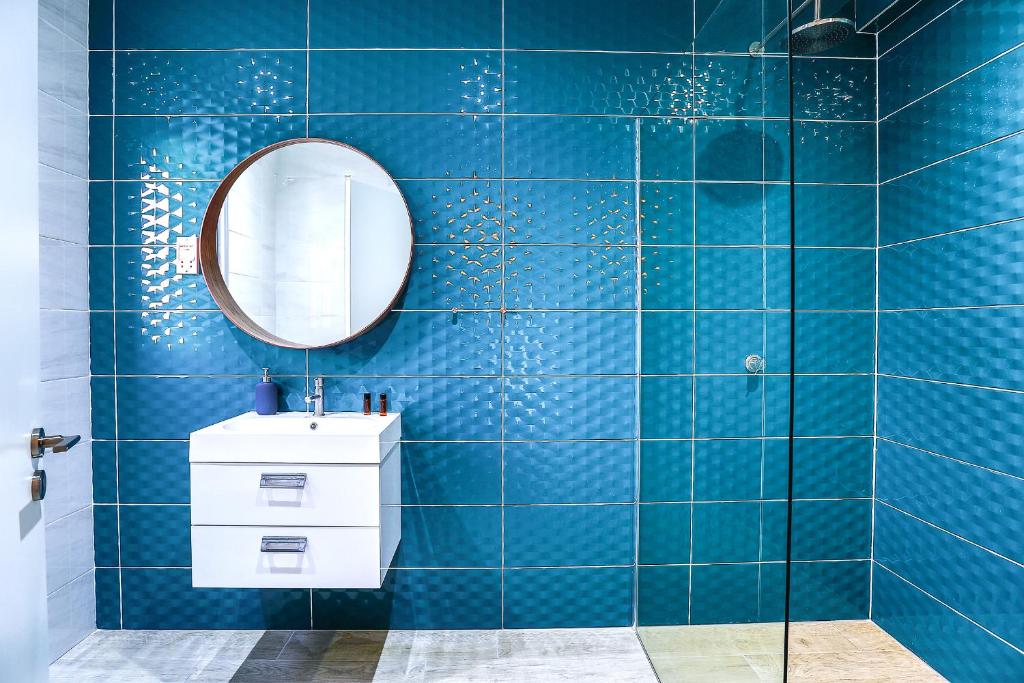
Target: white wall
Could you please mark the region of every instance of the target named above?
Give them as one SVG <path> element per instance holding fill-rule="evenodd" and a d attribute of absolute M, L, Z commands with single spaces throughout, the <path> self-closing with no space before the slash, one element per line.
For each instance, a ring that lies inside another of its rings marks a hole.
<path fill-rule="evenodd" d="M 42 426 L 51 433 L 82 434 L 82 443 L 67 454 L 47 454 L 44 465 L 48 476 L 48 490 L 44 505 L 46 528 L 48 604 L 51 659 L 56 659 L 95 629 L 95 603 L 92 504 L 88 284 L 88 63 L 87 40 L 88 0 L 39 0 L 39 76 L 41 380 L 44 418 Z"/>

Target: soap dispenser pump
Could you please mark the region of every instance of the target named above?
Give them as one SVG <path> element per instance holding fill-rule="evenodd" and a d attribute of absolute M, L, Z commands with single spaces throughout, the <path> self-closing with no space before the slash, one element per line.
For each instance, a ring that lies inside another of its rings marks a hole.
<path fill-rule="evenodd" d="M 258 415 L 273 415 L 277 413 L 278 397 L 278 390 L 277 386 L 271 379 L 269 372 L 269 368 L 263 368 L 263 379 L 256 385 L 255 400 L 255 409 Z"/>

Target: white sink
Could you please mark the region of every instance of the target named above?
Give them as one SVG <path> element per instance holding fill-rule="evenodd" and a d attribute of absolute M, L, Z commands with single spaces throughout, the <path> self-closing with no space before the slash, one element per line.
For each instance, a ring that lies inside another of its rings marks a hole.
<path fill-rule="evenodd" d="M 264 416 L 249 412 L 194 432 L 190 436 L 190 462 L 313 463 L 379 463 L 399 440 L 401 431 L 401 417 L 398 412 L 384 416 L 355 413 L 329 413 L 321 418 L 298 412 Z"/>

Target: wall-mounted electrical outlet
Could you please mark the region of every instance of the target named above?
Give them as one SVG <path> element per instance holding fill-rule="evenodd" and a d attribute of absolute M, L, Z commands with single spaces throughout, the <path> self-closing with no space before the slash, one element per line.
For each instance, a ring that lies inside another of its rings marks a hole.
<path fill-rule="evenodd" d="M 198 262 L 198 239 L 195 235 L 188 237 L 178 237 L 176 243 L 176 256 L 175 260 L 176 272 L 179 274 L 198 274 L 199 265 Z"/>

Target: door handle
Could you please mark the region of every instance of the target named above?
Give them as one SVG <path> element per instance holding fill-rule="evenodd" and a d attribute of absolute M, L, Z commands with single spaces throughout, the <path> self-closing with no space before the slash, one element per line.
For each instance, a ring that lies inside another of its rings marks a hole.
<path fill-rule="evenodd" d="M 264 553 L 305 553 L 307 545 L 307 537 L 293 536 L 264 536 L 261 540 L 260 552 Z"/>
<path fill-rule="evenodd" d="M 279 474 L 273 473 L 261 473 L 260 488 L 302 489 L 305 488 L 307 478 L 305 473 L 283 473 Z"/>
<path fill-rule="evenodd" d="M 80 435 L 68 435 L 70 436 L 59 435 L 47 436 L 43 428 L 36 428 L 32 430 L 30 440 L 30 451 L 32 458 L 39 458 L 43 456 L 48 449 L 55 453 L 66 452 L 79 443 L 81 439 Z"/>

